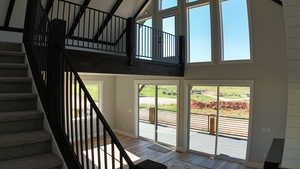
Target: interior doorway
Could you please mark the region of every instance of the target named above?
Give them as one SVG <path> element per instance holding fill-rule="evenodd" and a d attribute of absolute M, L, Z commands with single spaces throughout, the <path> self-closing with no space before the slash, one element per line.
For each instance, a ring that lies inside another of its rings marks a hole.
<path fill-rule="evenodd" d="M 177 89 L 177 85 L 169 84 L 154 84 L 138 83 L 137 88 L 138 98 L 137 96 L 138 110 L 138 136 L 164 145 L 175 147 L 177 138 L 177 114 L 178 108 Z"/>

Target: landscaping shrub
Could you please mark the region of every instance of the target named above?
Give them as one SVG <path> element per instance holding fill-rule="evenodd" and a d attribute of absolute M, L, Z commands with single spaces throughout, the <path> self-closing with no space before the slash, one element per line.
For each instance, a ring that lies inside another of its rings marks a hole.
<path fill-rule="evenodd" d="M 227 102 L 221 101 L 223 102 L 219 102 L 219 104 L 220 108 L 225 109 L 231 109 L 235 110 L 244 109 L 248 109 L 248 103 L 244 102 Z M 191 103 L 191 108 L 194 109 L 205 109 L 203 108 L 217 109 L 217 103 L 216 101 L 208 102 L 207 103 L 201 102 L 194 100 L 192 100 Z"/>

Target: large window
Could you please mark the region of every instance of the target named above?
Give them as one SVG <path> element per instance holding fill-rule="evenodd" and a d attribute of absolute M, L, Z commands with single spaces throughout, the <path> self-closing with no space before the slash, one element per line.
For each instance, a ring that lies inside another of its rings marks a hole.
<path fill-rule="evenodd" d="M 190 8 L 188 10 L 188 20 L 189 30 L 188 34 L 189 38 L 189 58 L 190 63 L 199 62 L 210 62 L 212 61 L 211 48 L 211 30 L 210 13 L 210 9 L 209 5 L 204 5 L 202 6 Z"/>
<path fill-rule="evenodd" d="M 202 62 L 212 62 L 216 63 L 226 61 L 230 61 L 251 60 L 249 24 L 247 2 L 249 0 L 213 0 L 215 1 L 219 1 L 220 6 L 211 6 L 208 2 L 200 0 L 187 0 L 187 10 L 188 22 L 187 26 L 188 44 L 189 63 Z"/>
<path fill-rule="evenodd" d="M 240 60 L 250 60 L 250 47 L 249 30 L 248 15 L 247 4 L 247 0 L 228 0 L 221 2 L 222 17 L 223 47 L 223 56 L 222 61 Z"/>
<path fill-rule="evenodd" d="M 159 9 L 162 10 L 163 10 L 175 7 L 177 6 L 177 0 L 160 0 L 159 3 Z"/>

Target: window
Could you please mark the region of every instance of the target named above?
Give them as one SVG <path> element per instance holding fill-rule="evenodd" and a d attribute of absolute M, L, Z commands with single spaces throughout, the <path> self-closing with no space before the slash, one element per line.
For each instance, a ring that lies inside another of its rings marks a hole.
<path fill-rule="evenodd" d="M 221 1 L 222 21 L 223 43 L 223 54 L 222 61 L 245 60 L 251 60 L 250 53 L 250 45 L 249 30 L 248 15 L 247 4 L 247 0 L 227 0 L 227 1 Z"/>
<path fill-rule="evenodd" d="M 162 26 L 163 24 L 162 29 L 163 31 L 171 34 L 175 35 L 175 16 L 170 16 L 172 17 L 167 17 L 162 19 Z"/>
<path fill-rule="evenodd" d="M 171 16 L 162 19 L 162 30 L 168 33 L 164 33 L 162 34 L 163 38 L 163 57 L 170 57 L 175 56 L 175 43 L 173 39 L 172 35 L 175 35 L 175 29 L 176 31 L 175 24 L 175 16 Z"/>
<path fill-rule="evenodd" d="M 210 62 L 212 61 L 211 48 L 211 28 L 210 13 L 210 9 L 209 5 L 202 5 L 204 6 L 196 7 L 188 9 L 188 22 L 189 27 L 188 31 L 189 41 L 189 61 L 190 63 L 199 62 Z"/>
<path fill-rule="evenodd" d="M 177 6 L 177 0 L 160 0 L 159 3 L 159 9 L 162 10 L 163 10 L 175 7 Z"/>

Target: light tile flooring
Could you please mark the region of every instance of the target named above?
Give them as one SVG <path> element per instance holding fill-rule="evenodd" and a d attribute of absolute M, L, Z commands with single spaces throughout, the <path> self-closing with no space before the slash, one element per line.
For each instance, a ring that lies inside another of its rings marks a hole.
<path fill-rule="evenodd" d="M 124 147 L 129 154 L 129 156 L 135 157 L 135 164 L 142 161 L 148 159 L 162 163 L 168 166 L 168 169 L 249 169 L 241 164 L 229 162 L 224 160 L 212 159 L 192 153 L 181 153 L 171 150 L 167 152 L 164 152 L 151 149 L 150 147 L 154 145 L 155 143 L 138 138 L 134 138 L 118 134 L 117 136 Z M 167 148 L 157 145 L 163 150 Z"/>

